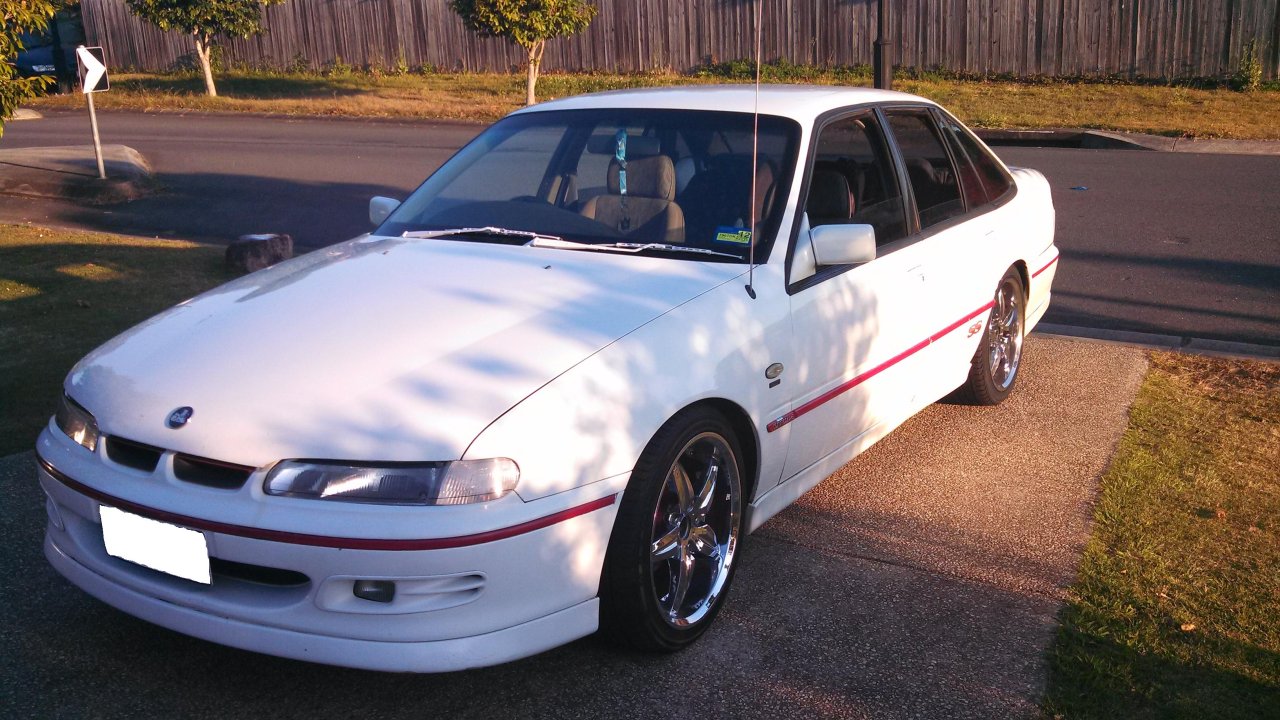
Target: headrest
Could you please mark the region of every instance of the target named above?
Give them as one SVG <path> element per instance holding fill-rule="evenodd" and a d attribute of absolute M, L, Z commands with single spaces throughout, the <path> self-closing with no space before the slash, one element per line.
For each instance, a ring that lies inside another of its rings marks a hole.
<path fill-rule="evenodd" d="M 909 175 L 914 181 L 920 182 L 939 183 L 935 169 L 929 161 L 924 158 L 917 157 L 906 160 L 905 165 Z"/>
<path fill-rule="evenodd" d="M 815 170 L 810 185 L 806 209 L 811 218 L 834 219 L 849 219 L 852 215 L 850 187 L 847 178 L 841 173 L 831 170 Z"/>
<path fill-rule="evenodd" d="M 659 138 L 648 136 L 627 135 L 626 150 L 628 158 L 646 156 L 654 156 L 661 153 L 661 144 Z M 601 154 L 614 155 L 616 151 L 616 137 L 612 134 L 595 134 L 588 138 L 587 151 L 592 154 Z"/>
<path fill-rule="evenodd" d="M 670 201 L 674 199 L 676 186 L 674 166 L 670 158 L 664 155 L 628 159 L 626 170 L 627 196 L 654 198 Z M 607 178 L 608 193 L 612 195 L 620 195 L 619 172 L 619 162 L 615 159 L 610 162 Z"/>

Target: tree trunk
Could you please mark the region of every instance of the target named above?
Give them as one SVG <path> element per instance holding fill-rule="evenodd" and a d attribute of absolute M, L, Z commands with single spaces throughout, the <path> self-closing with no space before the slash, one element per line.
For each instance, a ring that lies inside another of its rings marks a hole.
<path fill-rule="evenodd" d="M 216 97 L 217 93 L 213 78 L 211 67 L 211 42 L 203 39 L 197 34 L 194 39 L 195 43 L 195 49 L 203 74 L 207 91 L 207 95 L 211 97 Z"/>
<path fill-rule="evenodd" d="M 541 61 L 545 47 L 545 40 L 537 40 L 528 49 L 528 68 L 527 83 L 526 106 L 536 104 L 535 90 L 537 79 L 539 74 Z"/>

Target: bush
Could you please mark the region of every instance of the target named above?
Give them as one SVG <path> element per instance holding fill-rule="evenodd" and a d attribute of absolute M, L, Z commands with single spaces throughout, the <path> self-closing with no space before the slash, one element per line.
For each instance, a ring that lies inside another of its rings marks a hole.
<path fill-rule="evenodd" d="M 1238 69 L 1231 79 L 1230 84 L 1233 89 L 1244 92 L 1253 92 L 1262 88 L 1262 65 L 1258 56 L 1256 39 L 1251 39 L 1245 46 Z"/>

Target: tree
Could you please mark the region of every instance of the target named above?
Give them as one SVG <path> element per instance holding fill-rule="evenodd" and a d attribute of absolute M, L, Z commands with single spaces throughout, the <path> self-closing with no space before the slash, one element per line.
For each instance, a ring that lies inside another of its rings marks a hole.
<path fill-rule="evenodd" d="M 450 6 L 461 18 L 467 27 L 482 36 L 506 38 L 524 49 L 528 56 L 526 105 L 535 104 L 535 88 L 547 39 L 572 35 L 586 28 L 597 13 L 597 8 L 581 0 L 450 0 Z"/>
<path fill-rule="evenodd" d="M 4 122 L 11 118 L 22 102 L 36 95 L 53 80 L 47 76 L 19 77 L 15 63 L 18 53 L 24 49 L 21 37 L 24 32 L 39 32 L 46 28 L 55 11 L 54 3 L 50 0 L 0 0 L 0 58 L 0 136 L 3 135 Z"/>
<path fill-rule="evenodd" d="M 128 7 L 134 14 L 166 31 L 177 31 L 193 36 L 196 55 L 202 70 L 208 96 L 217 96 L 211 68 L 211 50 L 215 38 L 221 36 L 245 38 L 262 32 L 262 11 L 265 6 L 281 3 L 285 0 L 126 0 Z"/>

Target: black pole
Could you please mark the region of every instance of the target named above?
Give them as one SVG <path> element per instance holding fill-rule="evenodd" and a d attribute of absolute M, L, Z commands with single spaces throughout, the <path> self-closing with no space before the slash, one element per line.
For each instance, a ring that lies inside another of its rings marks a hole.
<path fill-rule="evenodd" d="M 74 83 L 72 74 L 69 70 L 60 30 L 60 18 L 56 16 L 50 23 L 51 41 L 53 63 L 55 70 L 54 76 L 58 93 L 66 94 L 74 91 Z"/>
<path fill-rule="evenodd" d="M 877 0 L 878 35 L 874 45 L 873 66 L 874 86 L 879 89 L 892 89 L 892 67 L 891 44 L 888 40 L 889 32 L 888 0 Z"/>

